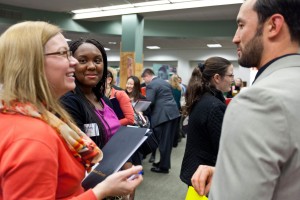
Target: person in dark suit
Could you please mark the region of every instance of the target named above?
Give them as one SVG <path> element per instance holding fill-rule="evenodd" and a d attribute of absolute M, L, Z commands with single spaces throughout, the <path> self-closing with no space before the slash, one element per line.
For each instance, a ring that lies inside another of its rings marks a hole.
<path fill-rule="evenodd" d="M 146 96 L 147 100 L 151 101 L 151 127 L 156 135 L 160 138 L 159 145 L 160 158 L 160 162 L 156 163 L 153 163 L 154 168 L 151 168 L 151 171 L 159 173 L 168 173 L 171 166 L 171 162 L 170 158 L 173 145 L 173 141 L 175 136 L 176 128 L 178 125 L 178 121 L 180 114 L 175 101 L 172 93 L 172 89 L 171 85 L 167 82 L 155 76 L 155 75 L 152 69 L 145 69 L 141 76 L 146 84 Z"/>

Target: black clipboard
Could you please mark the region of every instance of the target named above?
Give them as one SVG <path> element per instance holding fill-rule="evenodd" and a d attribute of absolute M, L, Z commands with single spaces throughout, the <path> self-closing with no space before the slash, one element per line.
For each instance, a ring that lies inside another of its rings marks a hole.
<path fill-rule="evenodd" d="M 134 108 L 134 110 L 137 112 L 143 112 L 147 110 L 151 104 L 151 101 L 140 99 L 135 103 Z"/>
<path fill-rule="evenodd" d="M 99 183 L 104 180 L 107 176 L 120 170 L 125 163 L 132 155 L 143 143 L 148 137 L 150 129 L 144 128 L 129 127 L 121 126 L 119 130 L 117 131 L 103 148 L 102 150 L 103 154 L 103 159 L 97 165 L 93 166 L 92 170 L 85 178 L 82 182 L 82 185 L 86 190 L 94 187 Z"/>

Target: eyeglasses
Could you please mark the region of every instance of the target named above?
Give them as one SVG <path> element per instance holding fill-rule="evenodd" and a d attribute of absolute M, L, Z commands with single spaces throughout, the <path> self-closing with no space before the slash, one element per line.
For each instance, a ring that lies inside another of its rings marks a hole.
<path fill-rule="evenodd" d="M 71 56 L 72 58 L 73 54 L 72 56 L 72 51 L 68 50 L 64 50 L 66 51 L 61 51 L 50 53 L 43 54 L 46 56 L 51 55 L 57 55 L 66 56 L 69 61 Z"/>
<path fill-rule="evenodd" d="M 225 76 L 229 76 L 231 78 L 235 77 L 234 76 L 234 74 L 225 74 Z"/>

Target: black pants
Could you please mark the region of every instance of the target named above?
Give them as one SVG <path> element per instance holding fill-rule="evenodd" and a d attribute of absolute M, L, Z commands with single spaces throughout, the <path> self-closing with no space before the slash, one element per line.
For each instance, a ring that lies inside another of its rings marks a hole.
<path fill-rule="evenodd" d="M 171 154 L 173 146 L 174 136 L 175 138 L 176 131 L 178 124 L 178 118 L 175 118 L 175 119 L 165 122 L 157 126 L 153 129 L 154 133 L 159 136 L 159 146 L 158 144 L 160 155 L 160 162 L 159 167 L 165 169 L 170 169 L 171 167 Z"/>

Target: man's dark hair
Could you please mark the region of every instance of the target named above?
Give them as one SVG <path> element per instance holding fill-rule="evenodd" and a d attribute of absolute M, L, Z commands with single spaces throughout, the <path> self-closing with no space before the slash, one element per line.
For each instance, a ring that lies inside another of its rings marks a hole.
<path fill-rule="evenodd" d="M 153 70 L 148 68 L 146 68 L 141 75 L 141 77 L 145 77 L 146 75 L 150 75 L 154 76 L 155 74 Z"/>
<path fill-rule="evenodd" d="M 253 8 L 257 13 L 259 21 L 260 24 L 264 23 L 269 17 L 276 13 L 281 14 L 284 18 L 286 23 L 287 23 L 291 37 L 291 40 L 294 41 L 298 42 L 300 45 L 300 11 L 299 13 L 300 7 L 300 1 L 298 0 L 257 0 Z"/>

